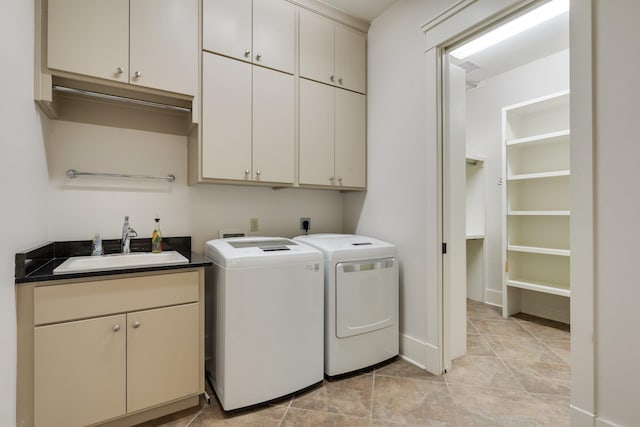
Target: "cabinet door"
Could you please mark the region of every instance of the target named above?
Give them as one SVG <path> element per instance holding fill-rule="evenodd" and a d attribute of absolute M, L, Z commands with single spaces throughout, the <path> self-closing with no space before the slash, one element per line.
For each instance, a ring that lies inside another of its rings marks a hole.
<path fill-rule="evenodd" d="M 335 89 L 335 164 L 336 184 L 347 187 L 355 187 L 364 188 L 366 184 L 366 99 L 363 95 L 340 89 Z"/>
<path fill-rule="evenodd" d="M 300 76 L 328 84 L 332 84 L 335 79 L 334 72 L 334 24 L 322 17 L 310 11 L 300 10 L 299 37 L 299 50 Z"/>
<path fill-rule="evenodd" d="M 130 84 L 195 96 L 197 89 L 198 51 L 198 0 L 131 0 L 130 5 Z"/>
<path fill-rule="evenodd" d="M 71 72 L 104 79 L 128 82 L 129 68 L 129 0 L 48 0 L 48 67 L 52 69 Z"/>
<path fill-rule="evenodd" d="M 289 183 L 294 183 L 294 79 L 292 75 L 253 66 L 253 179 L 259 181 Z"/>
<path fill-rule="evenodd" d="M 300 139 L 299 144 L 299 184 L 326 185 L 331 185 L 335 182 L 334 167 L 334 152 L 333 148 L 334 136 L 334 87 L 302 79 L 300 79 L 299 98 L 299 111 L 300 115 L 299 124 Z"/>
<path fill-rule="evenodd" d="M 254 0 L 253 5 L 253 59 L 254 63 L 293 74 L 295 70 L 295 9 L 291 4 L 283 0 Z"/>
<path fill-rule="evenodd" d="M 252 43 L 252 0 L 203 0 L 203 49 L 246 61 L 251 61 Z"/>
<path fill-rule="evenodd" d="M 336 25 L 335 30 L 335 66 L 336 86 L 363 93 L 366 93 L 366 40 L 364 36 L 348 29 Z"/>
<path fill-rule="evenodd" d="M 202 114 L 202 173 L 204 178 L 239 180 L 251 180 L 252 95 L 251 80 L 252 65 L 213 54 L 203 53 Z"/>
<path fill-rule="evenodd" d="M 36 327 L 34 333 L 34 410 L 35 426 L 81 426 L 91 424 L 125 414 L 126 408 L 126 315 L 118 315 L 86 320 Z"/>
<path fill-rule="evenodd" d="M 199 353 L 202 349 L 203 344 L 200 338 L 199 311 L 199 303 L 188 304 L 162 308 L 127 314 L 127 409 L 129 413 L 155 405 L 199 393 L 199 384 L 200 362 Z"/>

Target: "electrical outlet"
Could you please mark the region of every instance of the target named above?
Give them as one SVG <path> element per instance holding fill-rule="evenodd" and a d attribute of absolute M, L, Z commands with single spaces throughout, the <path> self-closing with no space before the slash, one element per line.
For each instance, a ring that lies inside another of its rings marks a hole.
<path fill-rule="evenodd" d="M 250 230 L 251 232 L 255 232 L 259 231 L 259 222 L 258 218 L 251 218 L 250 221 Z"/>
<path fill-rule="evenodd" d="M 303 230 L 308 231 L 311 227 L 311 218 L 306 217 L 304 218 L 300 218 L 300 230 Z M 305 229 L 305 220 L 307 222 L 307 226 Z"/>

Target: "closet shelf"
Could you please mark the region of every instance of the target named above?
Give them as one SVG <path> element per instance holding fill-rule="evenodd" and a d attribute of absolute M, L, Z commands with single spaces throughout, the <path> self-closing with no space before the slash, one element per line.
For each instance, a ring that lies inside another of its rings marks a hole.
<path fill-rule="evenodd" d="M 538 254 L 553 255 L 570 257 L 570 249 L 562 249 L 539 247 L 530 246 L 512 245 L 508 245 L 508 251 Z"/>
<path fill-rule="evenodd" d="M 559 296 L 570 297 L 570 290 L 562 285 L 527 280 L 513 279 L 509 279 L 507 282 L 507 286 L 517 288 L 540 292 Z"/>
<path fill-rule="evenodd" d="M 466 235 L 466 240 L 475 240 L 484 239 L 485 237 L 485 235 L 483 234 L 470 234 Z"/>
<path fill-rule="evenodd" d="M 549 178 L 562 177 L 566 177 L 570 176 L 570 170 L 556 170 L 558 171 L 541 172 L 537 173 L 521 174 L 511 175 L 507 177 L 508 181 L 528 180 Z"/>
<path fill-rule="evenodd" d="M 570 130 L 568 129 L 552 132 L 526 137 L 509 139 L 506 140 L 506 146 L 530 145 L 534 145 L 538 144 L 560 142 L 558 141 L 567 140 L 570 135 Z"/>
<path fill-rule="evenodd" d="M 570 210 L 511 210 L 507 212 L 509 216 L 570 216 Z"/>

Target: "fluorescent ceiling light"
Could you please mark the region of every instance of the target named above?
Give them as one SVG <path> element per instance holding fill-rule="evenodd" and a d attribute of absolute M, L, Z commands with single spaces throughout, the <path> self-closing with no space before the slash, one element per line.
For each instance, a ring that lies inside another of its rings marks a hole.
<path fill-rule="evenodd" d="M 453 50 L 450 54 L 459 59 L 463 59 L 498 43 L 561 14 L 569 10 L 569 0 L 553 0 L 517 18 L 512 20 L 497 28 Z"/>

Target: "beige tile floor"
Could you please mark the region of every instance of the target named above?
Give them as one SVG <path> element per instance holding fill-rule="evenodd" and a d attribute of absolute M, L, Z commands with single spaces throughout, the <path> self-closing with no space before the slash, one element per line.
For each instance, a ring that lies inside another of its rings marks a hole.
<path fill-rule="evenodd" d="M 503 320 L 498 308 L 471 301 L 467 302 L 468 354 L 453 361 L 452 370 L 441 376 L 434 376 L 400 359 L 362 374 L 324 383 L 309 391 L 277 402 L 234 414 L 225 414 L 217 401 L 144 424 L 144 426 L 183 427 L 218 426 L 486 426 L 569 426 L 569 330 L 567 325 L 523 315 Z"/>

